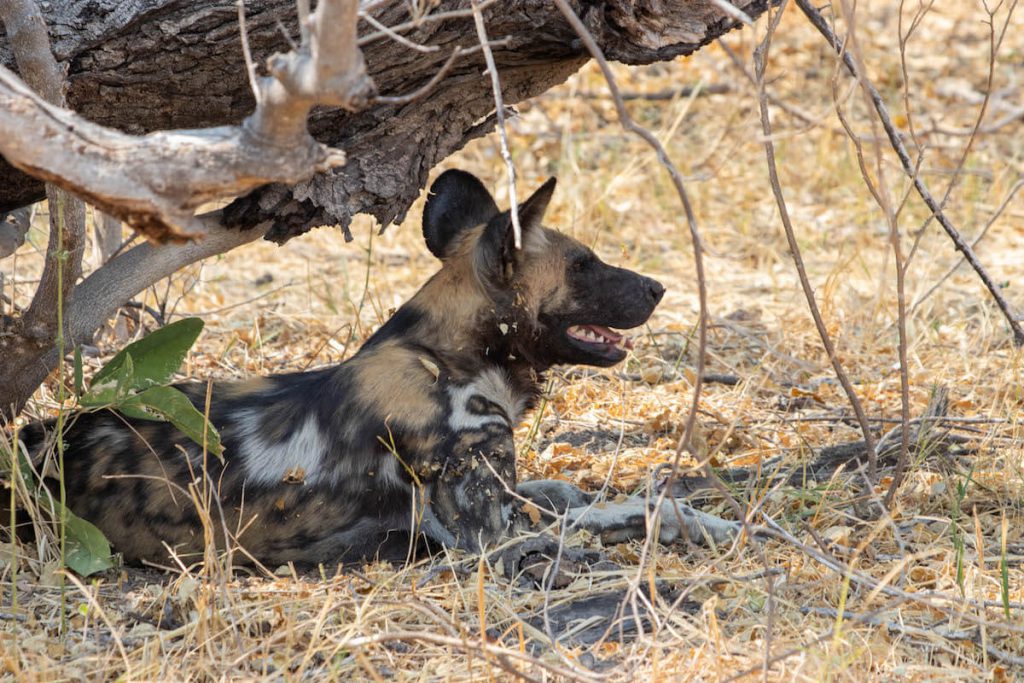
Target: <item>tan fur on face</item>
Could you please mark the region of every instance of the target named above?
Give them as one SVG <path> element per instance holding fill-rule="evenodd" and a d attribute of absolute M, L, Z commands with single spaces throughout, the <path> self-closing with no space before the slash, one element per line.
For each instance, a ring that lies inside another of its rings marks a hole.
<path fill-rule="evenodd" d="M 569 306 L 571 293 L 566 285 L 565 281 L 568 253 L 575 244 L 575 240 L 556 231 L 545 228 L 536 228 L 530 234 L 534 235 L 528 242 L 532 244 L 543 243 L 543 248 L 527 250 L 517 272 L 518 291 L 522 299 L 521 305 L 535 318 L 542 309 L 566 310 Z"/>

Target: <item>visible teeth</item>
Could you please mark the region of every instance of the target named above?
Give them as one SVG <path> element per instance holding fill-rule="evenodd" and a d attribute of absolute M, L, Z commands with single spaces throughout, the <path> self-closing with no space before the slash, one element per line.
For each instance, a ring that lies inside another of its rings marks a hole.
<path fill-rule="evenodd" d="M 630 350 L 634 347 L 632 341 L 628 336 L 616 334 L 612 336 L 606 336 L 591 328 L 580 325 L 581 326 L 572 326 L 567 329 L 567 333 L 576 339 L 590 343 L 598 343 L 612 346 L 626 350 Z"/>

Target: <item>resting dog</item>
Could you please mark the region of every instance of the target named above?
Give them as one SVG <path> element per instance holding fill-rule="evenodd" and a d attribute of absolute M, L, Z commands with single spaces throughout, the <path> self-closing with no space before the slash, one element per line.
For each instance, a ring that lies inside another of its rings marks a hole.
<path fill-rule="evenodd" d="M 166 563 L 169 548 L 186 558 L 201 557 L 206 544 L 200 512 L 186 491 L 190 483 L 204 478 L 217 499 L 211 507 L 214 541 L 221 545 L 225 528 L 251 556 L 267 564 L 333 562 L 358 558 L 403 558 L 414 540 L 476 552 L 494 545 L 529 518 L 521 510 L 522 496 L 612 539 L 643 534 L 648 504 L 641 500 L 591 507 L 590 495 L 561 482 L 530 482 L 517 486 L 513 430 L 538 397 L 543 373 L 556 364 L 610 366 L 624 359 L 631 342 L 612 328 L 633 328 L 646 322 L 665 292 L 657 281 L 601 262 L 587 246 L 540 224 L 554 188 L 553 178 L 521 205 L 522 249 L 515 249 L 509 212 L 501 212 L 478 178 L 462 171 L 447 171 L 435 181 L 424 212 L 423 233 L 429 250 L 442 261 L 442 268 L 372 336 L 352 359 L 328 369 L 213 385 L 210 418 L 221 434 L 225 460 L 203 459 L 200 447 L 167 423 L 137 420 L 109 411 L 80 415 L 66 434 L 65 479 L 70 509 L 97 525 L 126 560 Z M 734 526 L 674 504 L 661 523 L 663 541 L 677 535 L 681 527 L 722 540 Z M 193 383 L 179 386 L 202 411 L 207 384 Z M 36 424 L 23 433 L 31 451 L 38 449 L 43 430 Z"/>

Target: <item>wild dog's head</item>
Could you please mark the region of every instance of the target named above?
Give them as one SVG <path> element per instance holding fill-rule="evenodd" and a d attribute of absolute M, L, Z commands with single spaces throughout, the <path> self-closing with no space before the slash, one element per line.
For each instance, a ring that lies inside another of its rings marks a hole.
<path fill-rule="evenodd" d="M 448 296 L 465 297 L 470 284 L 483 303 L 472 315 L 475 336 L 486 341 L 486 354 L 504 353 L 527 360 L 538 371 L 556 364 L 580 364 L 610 366 L 624 359 L 631 344 L 629 338 L 610 328 L 629 329 L 645 323 L 663 296 L 664 287 L 655 280 L 602 262 L 592 250 L 573 238 L 541 225 L 555 186 L 555 178 L 550 179 L 518 207 L 522 234 L 522 249 L 516 249 L 510 211 L 501 212 L 481 181 L 469 173 L 450 169 L 434 182 L 424 211 L 423 232 L 429 250 L 444 263 L 440 279 L 463 290 L 448 292 Z"/>

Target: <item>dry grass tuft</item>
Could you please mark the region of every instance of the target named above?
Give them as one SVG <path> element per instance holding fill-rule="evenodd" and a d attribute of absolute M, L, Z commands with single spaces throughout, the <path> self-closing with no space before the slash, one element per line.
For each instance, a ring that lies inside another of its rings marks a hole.
<path fill-rule="evenodd" d="M 962 454 L 914 463 L 889 516 L 864 525 L 852 517 L 849 477 L 789 486 L 737 486 L 734 497 L 779 523 L 802 545 L 777 539 L 725 549 L 660 547 L 637 569 L 638 544 L 606 548 L 625 571 L 583 578 L 550 593 L 514 587 L 474 560 L 455 556 L 407 567 L 367 564 L 298 575 L 288 567 L 249 576 L 213 566 L 170 573 L 125 568 L 69 587 L 69 631 L 61 638 L 53 552 L 33 546 L 2 546 L 1 666 L 14 678 L 476 680 L 520 676 L 533 680 L 722 680 L 761 677 L 769 645 L 769 680 L 1009 680 L 1024 667 L 1024 512 L 1024 358 L 974 274 L 961 267 L 914 309 L 908 320 L 911 414 L 921 414 L 935 386 L 948 387 Z M 798 467 L 823 447 L 860 438 L 802 299 L 767 180 L 754 87 L 716 44 L 687 59 L 643 68 L 616 68 L 624 90 L 643 95 L 699 84 L 707 90 L 668 99 L 629 99 L 630 112 L 659 135 L 685 174 L 706 244 L 711 316 L 708 372 L 737 376 L 740 383 L 706 385 L 700 411 L 699 449 L 717 466 L 755 465 L 781 454 L 785 468 Z M 671 183 L 648 149 L 620 129 L 596 68 L 587 68 L 567 84 L 522 107 L 508 128 L 521 186 L 528 191 L 550 175 L 560 176 L 550 223 L 593 245 L 608 261 L 658 277 L 670 290 L 626 366 L 599 373 L 555 373 L 544 409 L 519 428 L 522 478 L 564 478 L 595 489 L 608 477 L 620 492 L 642 488 L 655 466 L 671 460 L 692 391 L 696 297 L 689 239 Z M 281 247 L 259 243 L 185 272 L 146 294 L 144 303 L 171 317 L 202 314 L 208 327 L 184 369 L 184 376 L 233 378 L 320 366 L 345 359 L 436 267 L 420 240 L 418 205 L 405 224 L 378 236 L 368 220 L 355 225 L 356 243 L 324 228 Z M 792 7 L 774 40 L 769 77 L 781 180 L 825 321 L 869 415 L 888 430 L 900 414 L 894 271 L 885 218 L 863 185 L 854 150 L 834 114 L 831 82 L 835 61 L 828 47 Z M 963 153 L 987 86 L 989 36 L 980 3 L 947 3 L 928 12 L 907 49 L 911 117 L 903 106 L 895 5 L 875 3 L 860 10 L 859 40 L 869 71 L 906 133 L 910 122 L 927 150 L 921 174 L 941 197 Z M 996 62 L 988 112 L 946 204 L 951 219 L 970 237 L 984 228 L 1023 176 L 1024 28 L 1015 16 Z M 580 596 L 639 585 L 632 605 L 647 617 L 644 633 L 623 642 L 551 645 L 541 614 Z M 1011 301 L 1024 308 L 1024 207 L 1014 195 L 976 249 Z M 908 299 L 916 303 L 957 261 L 948 239 L 930 224 L 921 237 L 907 275 Z M 497 139 L 491 135 L 446 162 L 489 178 L 500 201 L 508 193 Z M 30 245 L 4 264 L 8 294 L 25 303 L 39 269 L 46 236 L 37 229 Z M 87 362 L 94 370 L 117 349 L 119 334 L 137 334 L 154 324 L 145 312 L 103 335 Z M 860 136 L 873 135 L 867 108 L 840 76 L 844 111 Z M 912 196 L 899 217 L 908 245 L 928 216 Z M 726 41 L 748 68 L 763 23 Z M 885 172 L 894 197 L 903 197 L 909 184 L 889 155 Z M 52 387 L 41 389 L 31 410 L 39 415 L 55 409 Z M 18 612 L 10 608 L 12 555 L 17 557 Z M 650 593 L 656 579 L 675 590 L 670 600 Z M 726 503 L 712 500 L 707 511 L 732 514 Z"/>

